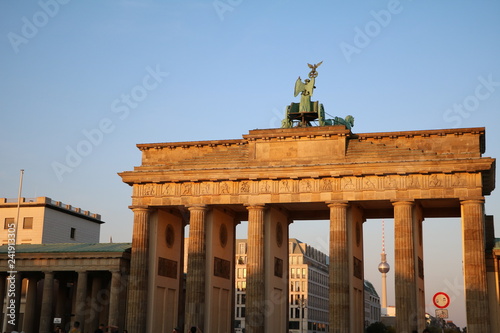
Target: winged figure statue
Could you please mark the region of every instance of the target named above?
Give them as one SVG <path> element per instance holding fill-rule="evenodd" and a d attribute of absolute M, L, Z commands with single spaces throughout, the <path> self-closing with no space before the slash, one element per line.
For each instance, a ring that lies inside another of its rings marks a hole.
<path fill-rule="evenodd" d="M 313 94 L 315 78 L 306 79 L 303 83 L 300 77 L 296 80 L 294 93 L 295 98 L 300 92 L 301 96 L 299 108 L 299 112 L 311 112 L 311 97 Z"/>

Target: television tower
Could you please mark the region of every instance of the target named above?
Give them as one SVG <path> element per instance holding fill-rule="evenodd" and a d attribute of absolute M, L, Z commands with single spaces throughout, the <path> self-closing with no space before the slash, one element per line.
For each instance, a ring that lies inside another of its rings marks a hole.
<path fill-rule="evenodd" d="M 387 298 L 386 277 L 386 273 L 390 271 L 390 266 L 387 262 L 386 260 L 385 245 L 385 222 L 383 219 L 382 224 L 382 246 L 381 261 L 378 267 L 378 269 L 382 274 L 382 302 L 381 307 L 382 307 L 381 311 L 383 315 L 387 315 Z"/>

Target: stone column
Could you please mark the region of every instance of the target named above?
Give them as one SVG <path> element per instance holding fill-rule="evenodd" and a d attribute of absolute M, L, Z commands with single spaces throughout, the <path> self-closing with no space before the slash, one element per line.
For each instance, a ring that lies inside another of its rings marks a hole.
<path fill-rule="evenodd" d="M 196 326 L 204 331 L 205 313 L 205 275 L 207 267 L 206 262 L 206 241 L 205 237 L 206 227 L 206 215 L 207 207 L 204 205 L 189 206 L 190 216 L 190 221 L 187 270 L 186 293 L 185 316 L 185 331 L 188 331 L 191 326 Z"/>
<path fill-rule="evenodd" d="M 463 237 L 463 254 L 464 276 L 466 305 L 467 329 L 468 333 L 490 333 L 489 312 L 488 295 L 486 274 L 485 255 L 484 220 L 483 200 L 466 200 L 461 202 L 462 229 Z"/>
<path fill-rule="evenodd" d="M 6 295 L 5 290 L 6 292 L 6 276 L 4 273 L 0 273 L 0 305 L 3 310 Z M 3 313 L 3 311 L 0 311 L 0 330 L 4 331 L 4 324 L 5 316 Z"/>
<path fill-rule="evenodd" d="M 36 306 L 37 286 L 38 281 L 38 277 L 34 276 L 30 276 L 28 279 L 28 284 L 26 298 L 25 309 L 23 323 L 23 331 L 29 333 L 34 332 L 34 327 Z"/>
<path fill-rule="evenodd" d="M 53 303 L 54 281 L 54 273 L 50 271 L 48 272 L 44 272 L 44 276 L 43 289 L 41 309 L 40 316 L 40 333 L 52 333 L 52 313 Z"/>
<path fill-rule="evenodd" d="M 394 208 L 395 242 L 395 299 L 397 312 L 396 321 L 396 331 L 399 333 L 411 333 L 418 330 L 417 323 L 417 284 L 415 271 L 417 264 L 415 257 L 414 231 L 413 214 L 414 202 L 408 201 L 398 201 L 393 203 Z"/>
<path fill-rule="evenodd" d="M 89 315 L 85 317 L 85 325 L 83 325 L 89 329 L 93 329 L 100 324 L 99 316 L 101 311 L 105 308 L 107 302 L 103 297 L 102 288 L 106 288 L 103 283 L 102 278 L 103 273 L 99 273 L 93 272 L 90 278 L 91 282 L 90 286 L 91 286 L 90 294 L 88 298 L 87 307 L 87 311 Z"/>
<path fill-rule="evenodd" d="M 264 264 L 265 260 L 264 235 L 264 215 L 265 205 L 253 205 L 247 206 L 248 214 L 248 240 L 247 263 L 247 278 L 246 301 L 246 333 L 259 333 L 264 332 L 265 322 L 264 303 L 265 305 L 265 269 Z"/>
<path fill-rule="evenodd" d="M 127 324 L 126 326 L 130 333 L 139 333 L 146 331 L 147 321 L 147 304 L 148 282 L 148 273 L 149 219 L 150 211 L 145 207 L 132 207 L 134 214 L 134 221 L 129 283 L 127 315 Z"/>
<path fill-rule="evenodd" d="M 330 258 L 329 273 L 329 298 L 330 302 L 329 307 L 330 332 L 343 333 L 349 333 L 350 329 L 349 278 L 348 236 L 347 221 L 347 213 L 348 203 L 343 200 L 338 202 L 332 202 L 328 204 L 330 211 L 330 245 L 329 254 Z"/>
<path fill-rule="evenodd" d="M 73 272 L 69 271 L 70 272 L 59 272 L 57 282 L 58 280 L 58 285 L 57 289 L 55 293 L 56 300 L 55 302 L 56 304 L 54 317 L 62 318 L 62 322 L 60 326 L 64 328 L 67 323 L 72 319 L 66 316 L 67 314 L 72 312 L 71 306 L 69 303 L 68 298 L 68 275 L 73 275 Z M 74 282 L 72 278 L 70 282 Z"/>
<path fill-rule="evenodd" d="M 88 275 L 87 271 L 79 271 L 78 273 L 76 293 L 75 312 L 75 321 L 78 321 L 80 324 L 80 330 L 84 333 L 85 316 L 87 308 L 86 304 L 87 288 L 87 281 Z"/>
<path fill-rule="evenodd" d="M 109 313 L 108 324 L 111 325 L 119 326 L 119 314 L 120 292 L 122 283 L 121 278 L 121 271 L 112 271 L 111 274 L 110 296 L 109 305 Z"/>

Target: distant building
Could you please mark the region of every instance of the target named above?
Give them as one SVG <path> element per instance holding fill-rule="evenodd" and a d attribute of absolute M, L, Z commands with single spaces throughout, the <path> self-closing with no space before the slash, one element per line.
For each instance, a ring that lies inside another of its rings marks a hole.
<path fill-rule="evenodd" d="M 364 304 L 365 306 L 365 327 L 367 327 L 371 324 L 375 322 L 379 322 L 381 319 L 381 309 L 380 298 L 373 285 L 369 281 L 365 280 L 364 283 L 364 292 L 365 300 Z"/>
<path fill-rule="evenodd" d="M 329 328 L 328 314 L 329 308 L 329 257 L 320 251 L 296 239 L 291 238 L 289 244 L 289 332 L 293 333 L 306 332 L 328 332 Z M 235 281 L 236 285 L 235 298 L 235 320 L 236 332 L 242 332 L 245 327 L 246 279 L 247 245 L 247 240 L 236 240 L 236 268 Z M 380 320 L 380 299 L 372 284 L 366 280 L 365 285 L 365 319 L 370 323 Z"/>
<path fill-rule="evenodd" d="M 488 295 L 489 297 L 489 307 L 491 327 L 491 332 L 500 332 L 500 238 L 495 238 L 494 223 L 494 217 L 486 214 L 485 221 L 486 265 L 487 279 L 489 291 Z"/>
<path fill-rule="evenodd" d="M 95 214 L 51 199 L 47 197 L 39 197 L 35 198 L 21 198 L 19 214 L 19 219 L 17 227 L 17 244 L 38 244 L 61 243 L 98 243 L 100 236 L 100 226 L 102 223 L 100 214 Z M 8 244 L 8 236 L 16 222 L 17 213 L 18 199 L 12 199 L 0 198 L 0 221 L 3 222 L 3 228 L 0 227 L 0 244 Z"/>

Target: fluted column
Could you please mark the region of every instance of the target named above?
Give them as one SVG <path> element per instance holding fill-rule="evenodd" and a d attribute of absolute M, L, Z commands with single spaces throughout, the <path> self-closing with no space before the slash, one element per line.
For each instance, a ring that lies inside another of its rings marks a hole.
<path fill-rule="evenodd" d="M 130 269 L 129 286 L 127 304 L 127 324 L 126 326 L 130 333 L 140 333 L 145 331 L 147 323 L 147 304 L 148 282 L 148 268 L 149 224 L 149 218 L 150 212 L 148 208 L 144 207 L 132 207 L 134 214 L 134 220 L 132 244 Z"/>
<path fill-rule="evenodd" d="M 486 275 L 485 254 L 484 219 L 483 200 L 466 200 L 461 202 L 462 227 L 463 237 L 463 254 L 464 276 L 466 305 L 467 329 L 468 333 L 490 333 L 488 296 Z"/>
<path fill-rule="evenodd" d="M 190 225 L 189 234 L 188 257 L 186 291 L 186 313 L 185 318 L 186 332 L 192 326 L 197 326 L 204 331 L 205 311 L 205 275 L 207 267 L 206 262 L 206 241 L 205 237 L 206 227 L 206 215 L 207 207 L 203 205 L 189 206 L 190 216 Z"/>
<path fill-rule="evenodd" d="M 87 292 L 87 281 L 88 275 L 87 271 L 78 271 L 77 286 L 76 290 L 75 315 L 75 321 L 80 322 L 80 328 L 83 333 L 84 331 L 85 321 L 85 317 L 87 306 L 86 300 Z"/>
<path fill-rule="evenodd" d="M 30 276 L 28 279 L 28 284 L 26 297 L 24 317 L 23 320 L 23 331 L 29 333 L 34 332 L 33 326 L 35 321 L 36 298 L 37 294 L 37 288 L 38 276 Z"/>
<path fill-rule="evenodd" d="M 395 297 L 397 313 L 396 320 L 396 331 L 399 333 L 411 333 L 417 330 L 417 284 L 415 270 L 417 266 L 415 255 L 414 233 L 413 212 L 414 202 L 406 201 L 393 202 L 394 209 L 395 259 Z"/>
<path fill-rule="evenodd" d="M 0 298 L 1 302 L 0 303 L 3 310 L 4 305 L 3 304 L 3 303 L 5 300 L 6 292 L 6 274 L 4 273 L 0 273 Z M 4 326 L 5 315 L 1 315 L 0 313 L 0 330 L 4 331 L 3 330 Z"/>
<path fill-rule="evenodd" d="M 347 222 L 347 213 L 348 203 L 343 200 L 338 202 L 333 202 L 328 205 L 330 209 L 330 233 L 329 254 L 330 258 L 329 273 L 329 298 L 330 302 L 329 307 L 330 332 L 341 333 L 349 333 L 350 327 L 349 281 L 348 235 Z"/>
<path fill-rule="evenodd" d="M 121 285 L 122 285 L 121 276 L 121 271 L 112 271 L 110 291 L 109 310 L 108 325 L 112 325 L 119 326 L 119 308 L 120 298 L 119 300 Z"/>
<path fill-rule="evenodd" d="M 43 289 L 41 309 L 40 318 L 40 333 L 52 333 L 52 314 L 53 302 L 54 280 L 54 273 L 50 271 L 44 272 L 44 276 Z"/>
<path fill-rule="evenodd" d="M 259 333 L 264 332 L 265 322 L 264 306 L 265 300 L 265 275 L 264 258 L 265 254 L 264 249 L 264 215 L 265 205 L 252 205 L 247 207 L 248 213 L 248 239 L 247 262 L 247 278 L 246 301 L 246 332 L 251 333 Z"/>

